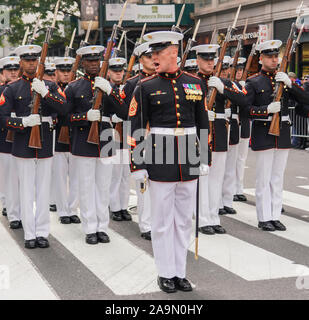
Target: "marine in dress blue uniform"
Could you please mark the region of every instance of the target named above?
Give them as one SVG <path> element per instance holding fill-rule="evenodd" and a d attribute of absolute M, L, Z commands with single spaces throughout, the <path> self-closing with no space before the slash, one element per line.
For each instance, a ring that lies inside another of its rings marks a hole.
<path fill-rule="evenodd" d="M 70 83 L 65 90 L 70 112 L 68 116 L 68 120 L 72 129 L 72 139 L 71 150 L 76 162 L 76 172 L 79 182 L 79 197 L 82 228 L 86 235 L 86 242 L 89 244 L 96 244 L 99 242 L 110 242 L 107 231 L 109 220 L 109 190 L 112 172 L 113 158 L 115 154 L 115 147 L 111 146 L 113 142 L 112 128 L 110 118 L 116 113 L 118 117 L 126 119 L 128 111 L 128 109 L 122 106 L 123 102 L 118 90 L 114 90 L 106 79 L 98 77 L 100 65 L 101 52 L 105 49 L 101 46 L 87 46 L 77 50 L 77 54 L 82 55 L 82 64 L 85 70 L 84 76 L 77 80 Z M 92 121 L 100 121 L 99 129 L 100 139 L 100 145 L 92 144 L 87 142 L 88 136 Z M 96 87 L 108 93 L 103 98 L 103 113 L 99 110 L 92 110 L 92 104 Z"/>
<path fill-rule="evenodd" d="M 261 54 L 260 59 L 262 64 L 262 68 L 260 73 L 248 79 L 246 83 L 247 99 L 248 103 L 247 110 L 248 114 L 252 120 L 251 147 L 256 156 L 256 206 L 258 222 L 258 227 L 265 231 L 274 231 L 276 230 L 285 231 L 286 227 L 280 222 L 282 203 L 283 179 L 289 151 L 291 144 L 289 110 L 289 99 L 291 95 L 300 106 L 309 103 L 309 97 L 305 90 L 290 80 L 287 74 L 276 71 L 278 61 L 279 49 L 282 43 L 280 40 L 270 40 L 261 44 L 258 48 Z M 268 134 L 273 114 L 280 111 L 280 136 L 278 137 Z M 280 102 L 273 102 L 274 99 L 273 94 L 276 86 L 276 82 L 284 82 L 284 92 Z"/>
<path fill-rule="evenodd" d="M 22 77 L 16 81 L 9 84 L 1 95 L 0 114 L 2 126 L 14 131 L 14 141 L 12 145 L 12 154 L 16 159 L 17 169 L 20 188 L 20 200 L 22 224 L 24 229 L 25 247 L 33 249 L 37 246 L 44 248 L 50 246 L 47 239 L 49 232 L 49 210 L 48 206 L 50 193 L 51 172 L 53 152 L 53 125 L 54 123 L 52 115 L 56 113 L 62 114 L 66 114 L 66 100 L 64 95 L 55 82 L 45 81 L 41 81 L 35 77 L 36 70 L 41 47 L 34 45 L 19 46 L 15 52 L 21 58 L 21 65 L 24 71 Z M 37 125 L 41 126 L 42 149 L 36 149 L 28 147 L 32 127 Z M 31 114 L 31 110 L 29 106 L 35 91 L 42 96 L 40 115 Z M 11 113 L 14 109 L 16 116 L 12 117 Z M 34 200 L 36 203 L 36 209 L 34 214 Z"/>
<path fill-rule="evenodd" d="M 180 290 L 185 291 L 192 291 L 191 283 L 186 279 L 186 258 L 189 245 L 192 223 L 192 216 L 195 210 L 197 177 L 208 163 L 208 157 L 207 143 L 200 143 L 200 152 L 198 148 L 198 136 L 208 142 L 208 119 L 204 93 L 202 89 L 202 81 L 198 78 L 179 70 L 177 65 L 178 45 L 183 35 L 175 32 L 163 31 L 148 34 L 144 36 L 152 51 L 152 56 L 157 74 L 142 80 L 141 84 L 136 87 L 130 104 L 129 117 L 132 127 L 132 134 L 128 138 L 128 143 L 132 146 L 131 157 L 131 170 L 136 179 L 145 180 L 149 175 L 149 187 L 151 199 L 151 233 L 154 256 L 158 271 L 158 284 L 161 290 L 170 293 Z M 145 129 L 149 121 L 149 134 L 145 141 L 138 129 Z M 141 149 L 145 150 L 144 158 L 140 155 L 143 153 Z"/>

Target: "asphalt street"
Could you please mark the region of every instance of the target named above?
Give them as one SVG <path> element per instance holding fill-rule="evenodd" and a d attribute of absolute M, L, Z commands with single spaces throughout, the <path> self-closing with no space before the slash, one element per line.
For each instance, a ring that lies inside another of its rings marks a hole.
<path fill-rule="evenodd" d="M 199 235 L 199 260 L 194 260 L 194 230 L 192 230 L 192 243 L 187 261 L 187 276 L 194 285 L 194 292 L 187 293 L 179 292 L 169 295 L 160 291 L 156 284 L 157 274 L 152 252 L 151 242 L 141 238 L 138 226 L 138 217 L 135 212 L 133 222 L 120 222 L 110 221 L 110 244 L 86 245 L 80 225 L 60 225 L 56 212 L 51 212 L 51 221 L 50 248 L 30 250 L 23 247 L 23 230 L 10 230 L 6 217 L 0 216 L 0 277 L 0 299 L 65 299 L 69 300 L 82 299 L 118 300 L 167 299 L 184 300 L 263 299 L 309 299 L 309 152 L 300 150 L 291 150 L 285 175 L 283 204 L 285 211 L 281 220 L 287 227 L 288 231 L 268 233 L 261 231 L 257 228 L 254 191 L 255 185 L 255 161 L 254 152 L 249 151 L 245 176 L 245 189 L 249 200 L 245 203 L 234 203 L 238 214 L 221 217 L 221 224 L 227 229 L 227 234 L 211 236 Z M 135 191 L 131 190 L 130 204 L 134 205 L 136 201 Z M 9 275 L 6 283 L 3 279 L 4 274 Z"/>

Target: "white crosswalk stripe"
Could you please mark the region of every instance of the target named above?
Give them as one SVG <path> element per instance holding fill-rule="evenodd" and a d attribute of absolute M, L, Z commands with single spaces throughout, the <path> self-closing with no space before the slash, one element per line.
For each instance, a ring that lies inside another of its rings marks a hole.
<path fill-rule="evenodd" d="M 292 192 L 283 190 L 283 205 L 285 205 L 299 209 L 304 211 L 308 211 L 309 197 L 299 194 Z M 244 193 L 249 194 L 247 195 L 255 196 L 255 189 L 251 188 L 249 189 L 244 189 Z"/>
<path fill-rule="evenodd" d="M 77 258 L 112 290 L 116 295 L 129 295 L 147 293 L 160 291 L 156 284 L 156 280 L 157 274 L 153 258 L 143 250 L 137 247 L 119 234 L 110 229 L 108 232 L 111 242 L 107 244 L 101 244 L 92 246 L 85 243 L 84 236 L 80 226 L 72 225 L 63 225 L 58 222 L 55 214 L 51 219 L 51 234 L 60 242 Z"/>
<path fill-rule="evenodd" d="M 309 224 L 301 220 L 284 215 L 281 215 L 280 221 L 287 226 L 287 230 L 283 232 L 278 232 L 274 233 L 276 236 L 281 237 L 300 244 L 309 247 Z M 228 215 L 232 218 L 250 225 L 257 227 L 257 219 L 255 207 L 244 203 L 238 202 L 234 202 L 234 208 L 239 212 L 235 215 Z"/>
<path fill-rule="evenodd" d="M 31 295 L 31 299 L 42 300 L 57 300 L 58 298 L 48 284 L 41 277 L 36 269 L 9 234 L 0 222 L 0 300 L 21 300 L 28 299 Z"/>

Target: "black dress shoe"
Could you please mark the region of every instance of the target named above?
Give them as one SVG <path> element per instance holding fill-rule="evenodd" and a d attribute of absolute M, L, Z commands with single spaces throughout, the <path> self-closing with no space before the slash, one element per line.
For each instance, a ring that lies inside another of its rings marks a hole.
<path fill-rule="evenodd" d="M 71 224 L 71 222 L 70 217 L 66 216 L 63 216 L 59 218 L 61 224 Z"/>
<path fill-rule="evenodd" d="M 25 248 L 32 249 L 36 248 L 37 246 L 36 239 L 32 239 L 30 240 L 25 240 Z"/>
<path fill-rule="evenodd" d="M 55 204 L 51 204 L 50 207 L 49 211 L 50 210 L 52 212 L 56 212 L 57 210 L 57 208 Z"/>
<path fill-rule="evenodd" d="M 268 221 L 264 222 L 259 222 L 258 224 L 258 228 L 260 228 L 264 231 L 269 231 L 271 232 L 276 230 L 275 228 L 271 222 L 272 221 Z"/>
<path fill-rule="evenodd" d="M 109 243 L 110 241 L 110 239 L 108 235 L 104 232 L 98 232 L 96 233 L 98 241 L 98 242 L 103 243 Z"/>
<path fill-rule="evenodd" d="M 92 233 L 94 234 L 88 234 L 87 233 L 86 238 L 85 240 L 87 244 L 97 244 L 98 242 L 98 238 L 96 233 Z"/>
<path fill-rule="evenodd" d="M 2 210 L 2 214 L 3 216 L 7 216 L 7 212 L 6 208 L 3 208 Z"/>
<path fill-rule="evenodd" d="M 157 281 L 158 285 L 162 291 L 166 292 L 167 293 L 173 293 L 177 291 L 176 286 L 175 288 L 175 283 L 173 279 L 164 278 L 162 277 L 158 277 Z"/>
<path fill-rule="evenodd" d="M 132 220 L 132 216 L 129 214 L 127 210 L 121 210 L 121 214 L 124 221 L 130 221 Z"/>
<path fill-rule="evenodd" d="M 175 277 L 174 280 L 175 286 L 177 290 L 188 292 L 193 290 L 191 285 L 189 281 L 185 278 L 181 279 L 182 278 Z"/>
<path fill-rule="evenodd" d="M 36 240 L 37 247 L 42 248 L 47 248 L 49 247 L 49 243 L 47 239 L 43 237 L 37 237 Z"/>
<path fill-rule="evenodd" d="M 234 201 L 247 201 L 247 199 L 245 195 L 241 194 L 236 194 L 238 195 L 234 195 L 233 200 Z"/>
<path fill-rule="evenodd" d="M 214 228 L 215 233 L 220 234 L 225 234 L 226 232 L 226 231 L 223 227 L 219 225 L 212 226 L 213 230 Z"/>
<path fill-rule="evenodd" d="M 221 215 L 225 215 L 228 213 L 222 208 L 220 208 L 218 214 Z"/>
<path fill-rule="evenodd" d="M 226 214 L 237 214 L 237 211 L 234 209 L 230 207 L 224 206 L 224 210 L 228 213 Z"/>
<path fill-rule="evenodd" d="M 201 233 L 209 235 L 214 235 L 215 233 L 215 231 L 212 226 L 202 226 L 204 227 L 200 227 L 199 230 Z"/>
<path fill-rule="evenodd" d="M 147 232 L 141 233 L 141 237 L 145 239 L 146 240 L 151 240 L 151 231 L 149 231 Z"/>
<path fill-rule="evenodd" d="M 286 227 L 278 220 L 274 221 L 271 221 L 272 224 L 276 230 L 281 231 L 286 231 Z"/>
<path fill-rule="evenodd" d="M 121 209 L 120 211 L 112 212 L 112 220 L 117 221 L 123 221 L 122 213 Z"/>
<path fill-rule="evenodd" d="M 285 210 L 282 206 L 281 213 L 284 213 L 285 211 Z"/>
<path fill-rule="evenodd" d="M 11 221 L 10 224 L 10 228 L 13 229 L 17 229 L 22 228 L 22 224 L 20 220 L 19 222 L 18 220 L 16 221 Z"/>
<path fill-rule="evenodd" d="M 71 222 L 72 223 L 77 224 L 81 223 L 81 222 L 80 218 L 76 215 L 71 216 L 69 217 Z"/>

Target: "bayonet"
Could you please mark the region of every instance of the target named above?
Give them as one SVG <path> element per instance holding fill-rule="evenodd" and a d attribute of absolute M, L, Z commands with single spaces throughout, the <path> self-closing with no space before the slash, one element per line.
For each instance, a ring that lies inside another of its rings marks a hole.
<path fill-rule="evenodd" d="M 236 28 L 236 26 L 238 19 L 241 8 L 242 5 L 240 4 L 237 11 L 235 18 L 233 23 L 232 28 L 234 31 Z"/>
<path fill-rule="evenodd" d="M 212 34 L 212 36 L 210 42 L 210 44 L 214 44 L 217 30 L 216 26 Z"/>
<path fill-rule="evenodd" d="M 29 34 L 29 28 L 28 26 L 24 35 L 23 42 L 22 40 L 22 45 L 25 45 L 27 40 L 27 38 Z"/>
<path fill-rule="evenodd" d="M 114 57 L 118 56 L 118 52 L 120 52 L 121 47 L 124 37 L 126 33 L 125 29 L 122 33 L 121 37 L 119 41 L 118 47 L 114 49 L 114 51 L 112 57 L 112 58 L 116 58 Z"/>
<path fill-rule="evenodd" d="M 76 32 L 76 28 L 74 28 L 71 38 L 69 46 L 66 46 L 65 53 L 65 57 L 68 57 L 70 53 L 70 50 L 74 49 L 73 48 L 73 44 Z"/>

